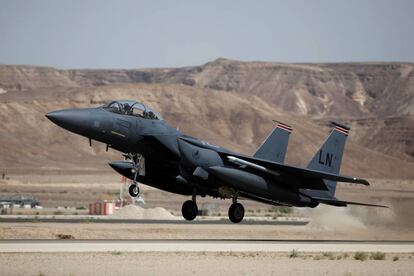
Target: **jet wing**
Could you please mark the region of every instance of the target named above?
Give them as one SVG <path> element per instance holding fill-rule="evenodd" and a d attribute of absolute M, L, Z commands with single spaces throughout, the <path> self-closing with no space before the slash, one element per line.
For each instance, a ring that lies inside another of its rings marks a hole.
<path fill-rule="evenodd" d="M 334 198 L 328 198 L 312 197 L 312 199 L 320 203 L 322 203 L 335 206 L 341 206 L 354 205 L 369 206 L 376 207 L 389 208 L 388 206 L 372 204 L 355 202 L 346 201 L 338 200 Z"/>
<path fill-rule="evenodd" d="M 273 176 L 278 175 L 288 177 L 293 177 L 303 181 L 305 186 L 302 186 L 301 188 L 318 189 L 313 186 L 315 185 L 310 185 L 311 187 L 306 186 L 306 182 L 311 183 L 316 183 L 324 181 L 317 181 L 324 179 L 341 182 L 353 183 L 358 184 L 369 185 L 368 181 L 364 179 L 360 179 L 353 177 L 338 175 L 309 169 L 291 166 L 257 158 L 252 157 L 229 154 L 223 152 L 219 153 L 222 157 L 224 159 L 231 163 L 236 164 L 258 170 L 259 167 L 263 168 L 267 171 Z M 260 170 L 264 171 L 263 169 Z"/>

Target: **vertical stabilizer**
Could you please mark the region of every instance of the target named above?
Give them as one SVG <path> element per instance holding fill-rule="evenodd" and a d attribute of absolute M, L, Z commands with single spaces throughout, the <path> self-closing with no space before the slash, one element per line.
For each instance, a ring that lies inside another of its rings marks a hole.
<path fill-rule="evenodd" d="M 332 122 L 334 126 L 330 134 L 320 149 L 316 153 L 310 162 L 307 168 L 311 169 L 334 174 L 339 174 L 342 159 L 346 140 L 350 130 L 347 126 Z M 332 196 L 335 194 L 336 186 L 336 181 L 324 180 L 328 187 L 329 191 Z"/>
<path fill-rule="evenodd" d="M 290 134 L 292 132 L 292 128 L 285 124 L 275 121 L 277 125 L 272 132 L 264 141 L 253 156 L 259 158 L 280 163 L 283 163 L 285 158 L 286 153 Z"/>

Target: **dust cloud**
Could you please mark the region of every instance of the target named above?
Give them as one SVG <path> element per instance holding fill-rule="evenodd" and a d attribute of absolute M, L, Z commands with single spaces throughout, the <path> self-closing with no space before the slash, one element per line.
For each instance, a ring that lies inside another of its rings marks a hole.
<path fill-rule="evenodd" d="M 378 226 L 387 228 L 390 226 L 395 225 L 396 222 L 401 220 L 396 212 L 398 209 L 393 207 L 393 204 L 387 203 L 382 203 L 391 207 L 392 208 L 383 208 L 359 206 L 337 207 L 325 205 L 320 205 L 313 209 L 299 209 L 298 212 L 303 215 L 310 218 L 309 227 L 324 230 L 342 231 L 345 230 L 364 230 L 372 226 Z"/>

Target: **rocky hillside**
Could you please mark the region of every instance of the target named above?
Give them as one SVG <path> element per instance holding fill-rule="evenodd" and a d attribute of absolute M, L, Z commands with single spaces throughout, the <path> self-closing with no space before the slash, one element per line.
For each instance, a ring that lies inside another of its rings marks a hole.
<path fill-rule="evenodd" d="M 106 168 L 103 159 L 118 159 L 119 153 L 105 153 L 103 145 L 88 146 L 86 139 L 63 131 L 45 119 L 44 114 L 49 111 L 62 108 L 98 105 L 111 99 L 128 98 L 140 100 L 159 110 L 167 121 L 185 132 L 244 153 L 252 153 L 272 128 L 272 119 L 278 119 L 290 124 L 294 127 L 287 158 L 289 163 L 305 165 L 329 131 L 328 121 L 334 119 L 344 121 L 353 127 L 344 162 L 343 173 L 371 176 L 414 177 L 414 99 L 414 64 L 285 64 L 233 61 L 220 59 L 201 66 L 183 68 L 122 70 L 63 70 L 25 66 L 0 66 L 0 144 L 0 168 Z"/>
<path fill-rule="evenodd" d="M 19 91 L 43 88 L 68 87 L 89 87 L 125 83 L 145 83 L 180 84 L 190 86 L 257 96 L 270 103 L 286 111 L 318 118 L 323 118 L 327 116 L 340 117 L 376 117 L 399 116 L 407 114 L 414 114 L 414 63 L 353 63 L 331 64 L 287 64 L 260 62 L 244 62 L 222 59 L 218 59 L 205 65 L 191 67 L 164 69 L 99 70 L 59 70 L 52 68 L 24 66 L 0 66 L 0 87 L 7 91 Z"/>

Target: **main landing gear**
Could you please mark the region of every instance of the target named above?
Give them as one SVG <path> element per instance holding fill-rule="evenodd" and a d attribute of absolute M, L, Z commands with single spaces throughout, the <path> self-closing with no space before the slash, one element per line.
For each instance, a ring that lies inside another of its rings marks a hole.
<path fill-rule="evenodd" d="M 189 221 L 194 220 L 196 217 L 198 213 L 198 209 L 197 205 L 194 201 L 190 200 L 189 200 L 185 202 L 184 203 L 182 206 L 182 214 L 185 219 Z"/>
<path fill-rule="evenodd" d="M 233 202 L 228 211 L 228 215 L 231 222 L 236 223 L 238 223 L 242 221 L 244 217 L 244 208 L 242 204 L 238 203 L 236 197 L 235 199 L 234 197 Z"/>
<path fill-rule="evenodd" d="M 185 201 L 181 209 L 183 217 L 187 220 L 190 221 L 194 220 L 197 216 L 198 212 L 198 208 L 196 202 L 196 197 L 194 194 L 192 200 Z M 244 217 L 244 209 L 243 205 L 237 202 L 237 198 L 233 198 L 233 202 L 228 211 L 228 215 L 231 222 L 236 223 L 238 223 L 242 221 Z"/>
<path fill-rule="evenodd" d="M 183 205 L 182 206 L 182 210 L 181 208 L 182 214 L 183 216 L 186 220 L 191 221 L 195 219 L 198 213 L 198 208 L 196 202 L 196 198 L 195 193 L 192 197 L 192 200 L 185 201 Z"/>

